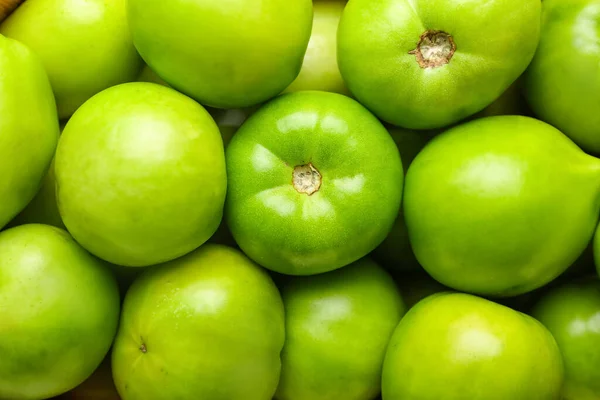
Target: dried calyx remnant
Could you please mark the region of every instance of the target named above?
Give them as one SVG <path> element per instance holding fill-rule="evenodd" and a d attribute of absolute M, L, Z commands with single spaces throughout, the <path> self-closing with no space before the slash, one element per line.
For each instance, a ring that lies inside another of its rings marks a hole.
<path fill-rule="evenodd" d="M 307 163 L 309 164 L 299 165 L 294 168 L 292 175 L 292 183 L 295 189 L 300 193 L 304 193 L 310 196 L 311 195 L 319 190 L 321 186 L 322 180 L 321 174 L 319 172 L 311 163 Z"/>
<path fill-rule="evenodd" d="M 419 65 L 422 69 L 439 67 L 449 63 L 456 50 L 456 45 L 451 35 L 445 32 L 437 30 L 427 30 L 420 36 L 420 40 L 416 48 L 408 53 L 410 54 L 414 54 Z"/>

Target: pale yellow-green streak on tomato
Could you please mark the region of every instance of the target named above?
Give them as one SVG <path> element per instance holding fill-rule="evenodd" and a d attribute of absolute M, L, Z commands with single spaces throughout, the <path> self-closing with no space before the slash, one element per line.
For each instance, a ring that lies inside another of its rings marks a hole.
<path fill-rule="evenodd" d="M 24 45 L 0 35 L 0 170 L 2 174 L 0 181 L 0 228 L 5 225 L 26 206 L 35 195 L 40 186 L 53 157 L 59 134 L 59 126 L 54 97 L 47 76 L 39 59 Z"/>
<path fill-rule="evenodd" d="M 559 400 L 564 371 L 560 351 L 550 332 L 534 318 L 487 300 L 466 294 L 456 293 L 439 293 L 431 295 L 410 309 L 400 322 L 390 341 L 384 363 L 382 382 L 383 398 L 387 400 L 417 399 L 422 400 Z"/>
<path fill-rule="evenodd" d="M 266 271 L 252 262 L 242 252 L 224 246 L 208 244 L 181 258 L 146 271 L 134 282 L 125 299 L 119 331 L 116 338 L 112 358 L 113 374 L 117 388 L 123 400 L 193 399 L 230 400 L 258 400 L 271 399 L 276 389 L 281 367 L 280 354 L 283 347 L 285 325 L 283 304 L 277 289 Z"/>
<path fill-rule="evenodd" d="M 143 64 L 132 42 L 127 23 L 126 12 L 126 0 L 27 0 L 0 25 L 0 33 L 20 41 L 28 46 L 41 58 L 50 79 L 56 99 L 60 119 L 68 118 L 82 104 L 89 98 L 102 90 L 114 85 L 135 80 Z"/>
<path fill-rule="evenodd" d="M 263 102 L 275 96 L 285 89 L 298 75 L 309 40 L 312 23 L 312 0 L 252 0 L 200 0 L 196 1 L 180 0 L 129 0 L 128 5 L 128 18 L 136 47 L 149 66 L 170 85 L 205 105 L 220 108 L 243 108 Z"/>
<path fill-rule="evenodd" d="M 337 32 L 340 18 L 346 4 L 347 0 L 318 0 L 313 2 L 313 9 L 314 15 L 311 36 L 300 73 L 291 85 L 284 92 L 290 92 L 304 90 L 319 90 L 350 95 L 340 74 L 337 62 Z"/>

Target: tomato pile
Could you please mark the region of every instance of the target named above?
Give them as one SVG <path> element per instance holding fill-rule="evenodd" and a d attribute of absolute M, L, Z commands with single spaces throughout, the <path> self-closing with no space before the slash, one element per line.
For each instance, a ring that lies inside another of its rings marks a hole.
<path fill-rule="evenodd" d="M 200 400 L 600 400 L 600 149 L 600 0 L 4 0 L 0 10 L 0 399 Z"/>

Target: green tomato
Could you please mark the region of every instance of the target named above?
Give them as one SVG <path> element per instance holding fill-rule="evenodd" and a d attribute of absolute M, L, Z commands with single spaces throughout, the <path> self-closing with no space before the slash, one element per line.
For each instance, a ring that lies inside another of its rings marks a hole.
<path fill-rule="evenodd" d="M 32 223 L 46 224 L 60 228 L 66 229 L 62 221 L 58 208 L 56 200 L 56 185 L 54 163 L 53 159 L 47 173 L 42 182 L 42 186 L 32 200 L 19 215 L 10 222 L 10 225 L 14 226 Z"/>
<path fill-rule="evenodd" d="M 200 246 L 214 233 L 221 222 L 226 190 L 226 172 L 223 145 L 217 126 L 204 108 L 189 98 L 169 88 L 155 84 L 138 82 L 115 86 L 96 95 L 82 106 L 67 123 L 59 142 L 55 163 L 58 206 L 64 223 L 76 240 L 95 255 L 112 263 L 125 266 L 145 266 L 174 259 Z"/>
<path fill-rule="evenodd" d="M 326 273 L 305 277 L 293 277 L 281 289 L 286 314 L 286 342 L 283 349 L 281 378 L 275 398 L 279 400 L 372 400 L 380 391 L 382 366 L 386 348 L 392 333 L 406 310 L 396 285 L 390 275 L 371 260 L 364 258 L 346 267 Z"/>
<path fill-rule="evenodd" d="M 373 252 L 373 258 L 390 271 L 398 271 L 419 270 L 421 268 L 414 254 L 410 244 L 403 211 L 402 207 L 393 226 L 386 238 Z M 389 131 L 397 146 L 400 153 L 404 171 L 407 171 L 412 161 L 418 153 L 432 137 L 432 133 L 407 130 L 395 128 L 391 128 Z"/>
<path fill-rule="evenodd" d="M 596 111 L 600 106 L 600 82 L 596 78 L 600 61 L 600 48 L 596 45 L 598 38 L 597 22 L 600 17 L 600 0 L 544 0 L 541 37 L 536 54 L 524 77 L 526 97 L 531 108 L 539 118 L 555 126 L 566 134 L 585 150 L 600 155 L 600 115 Z"/>
<path fill-rule="evenodd" d="M 541 6 L 540 0 L 498 0 L 476 1 L 436 0 L 350 0 L 341 18 L 338 35 L 338 60 L 341 73 L 349 89 L 358 100 L 382 119 L 395 125 L 415 129 L 431 129 L 450 125 L 485 108 L 503 93 L 523 72 L 533 57 L 539 38 Z"/>
<path fill-rule="evenodd" d="M 107 88 L 118 84 L 135 80 L 143 64 L 133 45 L 126 18 L 126 0 L 27 0 L 0 25 L 0 33 L 20 41 L 28 46 L 41 58 L 50 80 L 56 99 L 59 117 L 62 119 L 70 117 L 78 107 L 95 94 Z"/>
<path fill-rule="evenodd" d="M 597 278 L 567 284 L 553 290 L 544 296 L 536 305 L 531 314 L 547 327 L 556 340 L 561 351 L 565 366 L 565 382 L 561 399 L 566 400 L 595 400 L 600 399 L 600 282 Z"/>
<path fill-rule="evenodd" d="M 314 15 L 311 36 L 299 75 L 284 92 L 289 92 L 305 90 L 318 90 L 350 95 L 340 74 L 337 62 L 337 32 L 340 18 L 347 2 L 346 0 L 317 0 L 313 2 Z"/>
<path fill-rule="evenodd" d="M 340 94 L 305 91 L 282 95 L 260 109 L 249 118 L 234 136 L 226 151 L 229 184 L 226 205 L 226 219 L 236 242 L 249 257 L 268 269 L 291 275 L 307 275 L 329 271 L 349 264 L 365 256 L 381 243 L 391 228 L 398 213 L 402 194 L 403 172 L 399 153 L 391 137 L 381 123 L 358 102 Z"/>
<path fill-rule="evenodd" d="M 413 161 L 407 174 L 404 201 L 405 216 L 412 247 L 419 262 L 435 279 L 452 288 L 483 295 L 512 296 L 530 291 L 551 281 L 567 269 L 584 250 L 592 237 L 599 212 L 600 160 L 586 154 L 558 130 L 540 121 L 523 116 L 500 116 L 480 119 L 457 126 L 434 138 Z"/>
<path fill-rule="evenodd" d="M 471 295 L 459 293 L 439 293 L 428 297 L 409 310 L 400 322 L 391 339 L 383 366 L 382 388 L 383 400 L 419 399 L 424 400 L 558 400 L 563 379 L 563 366 L 559 349 L 553 337 L 544 326 L 531 317 L 490 301 Z"/>
<path fill-rule="evenodd" d="M 571 282 L 576 279 L 588 278 L 591 276 L 595 276 L 593 256 L 591 242 L 588 246 L 575 262 L 564 271 L 561 275 L 544 286 L 526 293 L 511 297 L 497 298 L 492 300 L 521 312 L 530 313 L 534 305 L 547 293 L 563 285 Z"/>
<path fill-rule="evenodd" d="M 92 374 L 108 352 L 117 329 L 119 313 L 119 293 L 115 279 L 103 263 L 85 251 L 63 229 L 39 224 L 30 224 L 12 228 L 0 233 L 0 320 L 2 324 L 0 335 L 0 399 L 45 399 L 65 392 L 77 386 Z"/>
<path fill-rule="evenodd" d="M 280 354 L 283 347 L 285 325 L 283 304 L 278 291 L 268 274 L 239 251 L 224 246 L 208 244 L 183 257 L 144 271 L 131 287 L 125 298 L 119 330 L 113 348 L 112 365 L 115 384 L 123 400 L 185 399 L 238 400 L 267 400 L 272 398 L 279 380 L 281 365 Z"/>
<path fill-rule="evenodd" d="M 298 75 L 310 37 L 312 22 L 312 0 L 262 0 L 258 1 L 236 0 L 221 1 L 207 0 L 128 0 L 128 16 L 135 46 L 149 66 L 163 79 L 178 90 L 209 106 L 220 108 L 243 108 L 263 102 L 281 93 Z"/>
<path fill-rule="evenodd" d="M 0 97 L 0 170 L 2 174 L 0 181 L 0 229 L 21 212 L 37 193 L 52 160 L 59 136 L 59 127 L 54 98 L 47 76 L 38 58 L 25 46 L 18 42 L 4 37 L 0 34 Z"/>

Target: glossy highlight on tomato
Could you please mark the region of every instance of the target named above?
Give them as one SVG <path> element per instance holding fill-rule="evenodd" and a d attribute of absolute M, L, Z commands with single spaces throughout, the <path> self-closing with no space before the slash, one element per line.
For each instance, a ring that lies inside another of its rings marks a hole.
<path fill-rule="evenodd" d="M 600 208 L 600 160 L 585 153 L 568 138 L 550 125 L 531 118 L 519 116 L 500 116 L 480 119 L 454 127 L 432 139 L 413 161 L 407 173 L 404 195 L 404 213 L 412 247 L 419 262 L 435 279 L 452 288 L 481 295 L 498 296 L 512 296 L 530 291 L 546 284 L 564 272 L 584 250 L 593 236 Z"/>
<path fill-rule="evenodd" d="M 541 2 L 537 0 L 492 0 L 484 1 L 424 0 L 350 0 L 343 13 L 338 33 L 338 60 L 341 73 L 351 93 L 363 104 L 383 120 L 397 126 L 414 129 L 432 129 L 451 125 L 485 108 L 503 93 L 524 71 L 533 57 L 538 41 L 540 29 Z"/>
<path fill-rule="evenodd" d="M 403 173 L 401 159 L 393 140 L 383 125 L 369 112 L 354 100 L 340 94 L 307 91 L 282 95 L 264 106 L 252 115 L 235 134 L 226 151 L 228 179 L 226 210 L 227 223 L 238 245 L 251 258 L 268 269 L 290 275 L 308 275 L 337 269 L 365 256 L 381 243 L 394 223 L 400 206 L 403 183 Z"/>

